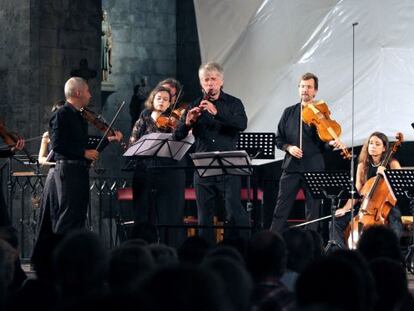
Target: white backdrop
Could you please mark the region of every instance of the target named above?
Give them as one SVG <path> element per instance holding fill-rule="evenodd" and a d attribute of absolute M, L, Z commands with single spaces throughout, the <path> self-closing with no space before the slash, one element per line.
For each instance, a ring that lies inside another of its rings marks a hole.
<path fill-rule="evenodd" d="M 249 118 L 248 131 L 276 132 L 277 125 L 284 108 L 299 101 L 297 87 L 299 75 L 309 71 L 314 73 L 320 78 L 318 98 L 328 103 L 334 119 L 342 126 L 342 141 L 350 146 L 352 141 L 352 120 L 354 120 L 354 146 L 359 145 L 375 130 L 382 131 L 392 139 L 397 131 L 403 131 L 407 140 L 414 140 L 414 132 L 410 125 L 414 120 L 414 1 L 410 0 L 267 0 L 194 0 L 201 51 L 202 61 L 216 61 L 223 64 L 225 72 L 224 90 L 242 99 Z M 354 22 L 360 23 L 355 28 L 355 115 L 352 119 L 352 35 Z M 276 157 L 284 156 L 280 151 Z"/>

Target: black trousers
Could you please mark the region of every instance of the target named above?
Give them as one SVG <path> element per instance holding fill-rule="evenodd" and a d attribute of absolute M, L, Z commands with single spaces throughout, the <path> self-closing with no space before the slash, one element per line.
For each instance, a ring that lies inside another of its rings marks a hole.
<path fill-rule="evenodd" d="M 54 167 L 51 167 L 48 172 L 45 182 L 43 190 L 40 201 L 40 210 L 37 222 L 38 223 L 36 232 L 37 234 L 36 245 L 40 240 L 45 239 L 53 233 L 52 226 L 52 217 L 54 220 L 56 223 L 56 215 L 51 215 L 51 210 L 54 212 L 58 209 L 50 209 L 53 207 L 58 207 L 58 199 L 56 187 L 54 179 Z"/>
<path fill-rule="evenodd" d="M 241 192 L 241 177 L 239 176 L 226 175 L 222 176 L 200 177 L 196 171 L 194 174 L 194 185 L 196 193 L 196 199 L 198 215 L 198 224 L 204 226 L 212 226 L 214 214 L 216 206 L 216 201 L 217 197 L 224 198 L 225 214 L 226 212 L 225 221 L 229 226 L 249 226 L 249 218 L 247 212 L 243 207 L 241 203 L 240 190 Z M 225 228 L 225 234 L 227 238 L 239 238 L 239 237 L 247 239 L 249 236 L 249 230 L 244 229 L 226 230 Z M 214 230 L 199 228 L 199 235 L 211 242 L 215 242 L 214 235 Z"/>
<path fill-rule="evenodd" d="M 321 200 L 313 198 L 305 186 L 303 178 L 300 173 L 291 173 L 283 171 L 279 184 L 279 190 L 275 209 L 274 210 L 272 222 L 270 229 L 272 231 L 282 233 L 287 227 L 287 220 L 296 198 L 297 193 L 300 188 L 304 188 L 305 200 L 305 216 L 307 221 L 318 218 L 320 214 L 320 210 Z M 318 223 L 314 223 L 307 226 L 308 229 L 317 231 L 318 227 Z"/>
<path fill-rule="evenodd" d="M 10 226 L 11 224 L 10 215 L 9 217 L 8 208 L 5 199 L 2 187 L 0 189 L 0 226 Z"/>
<path fill-rule="evenodd" d="M 178 227 L 169 227 L 183 224 L 185 200 L 185 172 L 180 169 L 174 169 L 174 166 L 182 164 L 172 159 L 151 159 L 149 160 L 142 160 L 138 162 L 133 178 L 134 210 L 136 224 L 145 223 L 149 223 L 154 225 L 158 225 L 159 238 L 162 243 L 177 247 L 185 240 L 185 229 Z M 171 168 L 156 169 L 156 166 L 170 166 Z"/>
<path fill-rule="evenodd" d="M 57 199 L 58 203 L 53 205 L 50 209 L 52 225 L 52 229 L 54 233 L 65 234 L 74 229 L 81 229 L 85 227 L 87 213 L 87 209 L 89 202 L 89 170 L 88 166 L 84 165 L 68 163 L 57 163 L 53 173 L 53 177 L 56 189 Z"/>

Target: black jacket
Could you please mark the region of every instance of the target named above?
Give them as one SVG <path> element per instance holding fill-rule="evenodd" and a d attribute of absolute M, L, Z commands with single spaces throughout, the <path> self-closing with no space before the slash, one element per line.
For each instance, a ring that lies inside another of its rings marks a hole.
<path fill-rule="evenodd" d="M 219 98 L 213 102 L 217 110 L 217 114 L 214 116 L 204 111 L 192 127 L 194 135 L 196 139 L 195 148 L 196 152 L 225 151 L 236 150 L 236 144 L 239 132 L 245 130 L 247 126 L 247 116 L 241 100 L 228 94 L 221 92 Z M 184 123 L 175 130 L 175 139 L 183 139 L 188 133 L 190 129 Z M 201 103 L 202 97 L 189 104 L 188 111 Z"/>
<path fill-rule="evenodd" d="M 290 106 L 285 109 L 279 122 L 276 138 L 276 147 L 286 152 L 281 168 L 289 172 L 298 172 L 317 171 L 324 170 L 325 166 L 323 156 L 323 152 L 330 149 L 329 145 L 320 140 L 315 127 L 307 125 L 303 123 L 302 143 L 303 157 L 302 159 L 297 159 L 289 154 L 286 149 L 289 145 L 300 146 L 299 138 L 300 128 L 300 103 Z"/>

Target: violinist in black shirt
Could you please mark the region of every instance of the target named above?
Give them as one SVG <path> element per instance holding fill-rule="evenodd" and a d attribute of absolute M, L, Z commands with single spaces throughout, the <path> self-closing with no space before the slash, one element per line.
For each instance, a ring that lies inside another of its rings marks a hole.
<path fill-rule="evenodd" d="M 87 149 L 88 135 L 88 124 L 80 112 L 81 108 L 86 107 L 90 100 L 91 96 L 87 82 L 83 79 L 78 77 L 72 77 L 66 83 L 64 89 L 66 100 L 65 105 L 54 113 L 49 123 L 50 129 L 50 139 L 56 163 L 54 175 L 59 205 L 51 207 L 51 212 L 55 215 L 52 220 L 52 228 L 54 233 L 65 234 L 71 230 L 84 227 L 89 199 L 89 166 L 91 161 L 96 161 L 99 156 L 99 152 L 94 149 Z M 122 137 L 122 133 L 115 130 L 115 135 L 108 137 L 108 141 L 121 141 Z"/>
<path fill-rule="evenodd" d="M 175 133 L 177 139 L 183 139 L 191 129 L 196 139 L 195 146 L 196 152 L 224 151 L 236 150 L 236 144 L 239 132 L 245 130 L 247 126 L 247 116 L 241 100 L 222 91 L 223 81 L 223 69 L 218 63 L 210 62 L 199 67 L 199 78 L 203 93 L 209 95 L 190 103 L 184 124 L 180 126 Z M 225 199 L 226 223 L 237 226 L 248 226 L 249 222 L 246 210 L 242 207 L 240 195 L 241 185 L 240 176 L 225 175 L 221 176 L 201 177 L 195 171 L 194 176 L 194 183 L 198 213 L 198 225 L 207 226 L 212 225 L 215 207 L 216 197 L 220 196 Z M 199 234 L 210 241 L 214 241 L 213 230 L 200 228 Z M 244 230 L 235 234 L 235 238 L 248 231 Z"/>
<path fill-rule="evenodd" d="M 305 107 L 309 104 L 313 103 L 318 90 L 318 77 L 311 73 L 307 73 L 301 76 L 298 89 L 301 102 L 286 108 L 283 113 L 278 125 L 276 140 L 276 147 L 286 152 L 282 165 L 282 174 L 280 178 L 279 191 L 270 230 L 281 233 L 285 229 L 287 219 L 296 197 L 298 190 L 302 187 L 304 188 L 306 201 L 305 207 L 306 219 L 311 220 L 319 218 L 320 200 L 313 199 L 310 193 L 303 185 L 302 173 L 312 171 L 323 171 L 325 167 L 323 153 L 326 150 L 331 150 L 330 146 L 337 148 L 344 147 L 339 141 L 333 140 L 328 143 L 323 142 L 319 137 L 315 127 L 309 126 L 302 121 L 301 112 L 301 106 Z M 318 223 L 308 225 L 308 229 L 316 230 Z"/>

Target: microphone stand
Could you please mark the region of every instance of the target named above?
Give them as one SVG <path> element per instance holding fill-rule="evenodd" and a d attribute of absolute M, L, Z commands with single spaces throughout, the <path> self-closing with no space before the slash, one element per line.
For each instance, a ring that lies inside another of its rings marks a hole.
<path fill-rule="evenodd" d="M 355 28 L 358 24 L 358 22 L 354 22 L 352 25 L 352 99 L 351 104 L 352 102 L 351 115 L 352 115 L 351 120 L 351 156 L 352 154 L 351 161 L 350 173 L 351 193 L 351 241 L 353 247 L 354 241 L 353 230 L 355 225 L 354 220 L 354 208 L 355 196 L 354 165 L 354 118 L 355 108 L 354 110 L 355 104 Z"/>

